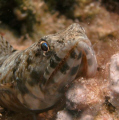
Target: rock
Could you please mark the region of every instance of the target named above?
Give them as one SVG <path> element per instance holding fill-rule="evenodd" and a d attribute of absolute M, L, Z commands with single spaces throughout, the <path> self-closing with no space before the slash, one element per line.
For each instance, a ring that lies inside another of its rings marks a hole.
<path fill-rule="evenodd" d="M 87 98 L 86 99 L 87 95 L 86 97 L 87 92 L 84 87 L 80 84 L 76 84 L 78 85 L 73 85 L 68 91 L 66 95 L 67 100 L 66 104 L 67 104 L 68 109 L 73 110 L 79 109 L 77 110 L 82 109 L 83 109 L 88 105 L 86 104 Z"/>
<path fill-rule="evenodd" d="M 112 90 L 113 91 L 119 94 L 119 53 L 116 54 L 111 57 L 110 68 L 110 87 Z"/>
<path fill-rule="evenodd" d="M 119 111 L 119 53 L 116 54 L 111 57 L 110 68 L 110 86 L 109 87 L 111 91 L 111 98 L 110 103 L 111 101 L 112 105 L 116 107 L 116 109 L 118 109 Z"/>
<path fill-rule="evenodd" d="M 57 114 L 57 116 L 56 120 L 73 120 L 72 116 L 66 111 L 65 110 L 61 110 L 63 111 L 59 111 Z"/>

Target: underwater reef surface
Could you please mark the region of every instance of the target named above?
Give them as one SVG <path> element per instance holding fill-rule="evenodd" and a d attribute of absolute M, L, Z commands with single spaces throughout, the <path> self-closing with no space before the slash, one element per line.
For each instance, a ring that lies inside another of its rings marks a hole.
<path fill-rule="evenodd" d="M 87 78 L 83 77 L 75 80 L 71 85 L 67 87 L 63 97 L 55 107 L 48 111 L 46 111 L 37 115 L 37 120 L 100 120 L 105 120 L 103 119 L 112 120 L 119 120 L 119 104 L 118 106 L 119 98 L 119 85 L 118 81 L 119 77 L 119 4 L 118 0 L 108 0 L 110 1 L 102 0 L 63 0 L 61 3 L 60 0 L 55 1 L 53 0 L 0 0 L 0 34 L 6 39 L 17 49 L 22 50 L 28 47 L 34 42 L 39 40 L 42 36 L 58 32 L 73 23 L 77 23 L 81 24 L 84 28 L 89 39 L 90 39 L 97 58 L 98 65 L 98 69 L 95 77 L 91 78 Z M 33 119 L 32 115 L 26 115 L 12 112 L 7 110 L 3 112 L 1 108 L 0 120 L 31 120 Z"/>

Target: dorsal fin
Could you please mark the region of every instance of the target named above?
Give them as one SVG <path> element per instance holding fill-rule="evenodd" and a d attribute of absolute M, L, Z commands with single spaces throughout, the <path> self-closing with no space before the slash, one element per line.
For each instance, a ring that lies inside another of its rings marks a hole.
<path fill-rule="evenodd" d="M 4 39 L 1 35 L 0 37 L 0 66 L 2 64 L 5 59 L 15 51 L 17 51 Z"/>

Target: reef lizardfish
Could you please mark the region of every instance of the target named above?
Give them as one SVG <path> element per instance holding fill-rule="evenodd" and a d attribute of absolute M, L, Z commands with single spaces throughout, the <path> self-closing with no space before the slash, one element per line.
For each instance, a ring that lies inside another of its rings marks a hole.
<path fill-rule="evenodd" d="M 0 37 L 0 106 L 7 109 L 20 112 L 25 111 L 40 111 L 49 108 L 55 104 L 64 93 L 63 90 L 66 85 L 70 83 L 83 72 L 89 77 L 94 76 L 97 68 L 97 63 L 96 58 L 89 39 L 87 37 L 83 28 L 78 24 L 74 23 L 65 30 L 55 34 L 44 36 L 40 40 L 24 50 L 20 51 L 15 50 L 7 41 L 5 41 L 3 37 Z"/>

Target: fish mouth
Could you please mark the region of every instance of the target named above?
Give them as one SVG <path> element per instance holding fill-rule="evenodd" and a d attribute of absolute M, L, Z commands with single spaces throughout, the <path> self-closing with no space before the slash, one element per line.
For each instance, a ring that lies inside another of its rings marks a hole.
<path fill-rule="evenodd" d="M 56 66 L 53 66 L 53 69 L 50 65 L 50 62 L 47 70 L 49 71 L 49 75 L 45 76 L 44 74 L 45 82 L 44 84 L 43 84 L 41 89 L 44 91 L 45 90 L 51 89 L 56 87 L 61 87 L 65 85 L 76 78 L 82 76 L 82 70 L 84 74 L 85 72 L 84 76 L 89 77 L 95 75 L 96 69 L 97 64 L 94 52 L 91 46 L 82 40 L 83 41 L 80 41 L 76 40 L 72 47 L 68 49 L 66 48 L 67 51 L 64 52 L 67 53 L 63 55 L 64 57 L 59 61 L 58 61 Z M 59 57 L 59 54 L 57 54 L 60 59 L 62 57 Z M 63 52 L 62 50 L 59 52 Z M 61 53 L 60 53 L 61 55 L 63 54 Z M 53 59 L 57 60 L 54 58 L 53 58 Z M 67 68 L 64 67 L 66 66 Z M 59 88 L 55 88 L 57 89 Z M 64 49 L 65 51 L 65 48 Z M 78 75 L 79 74 L 81 75 Z"/>
<path fill-rule="evenodd" d="M 55 75 L 60 71 L 61 71 L 62 67 L 65 67 L 66 62 L 67 64 L 68 59 L 72 58 L 71 57 L 72 52 L 73 53 L 75 49 L 77 49 L 77 44 L 75 44 L 67 53 L 63 58 L 62 60 L 61 58 L 61 60 L 52 72 L 48 78 L 45 84 L 44 85 L 43 89 L 45 89 L 43 90 L 47 89 L 48 86 L 51 82 L 52 84 L 52 81 Z M 74 55 L 72 61 L 73 59 L 73 64 L 75 62 L 78 57 L 78 55 L 76 54 Z M 65 73 L 61 73 L 64 75 L 64 78 L 66 74 L 67 76 L 67 73 L 63 74 Z M 68 69 L 70 72 L 70 68 L 71 69 L 69 65 L 67 65 L 69 66 Z M 61 82 L 57 83 L 58 84 Z M 77 50 L 77 51 L 78 51 L 79 50 Z M 72 65 L 71 64 L 71 66 L 72 66 Z M 66 66 L 66 67 L 67 67 L 67 66 Z"/>

